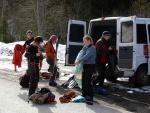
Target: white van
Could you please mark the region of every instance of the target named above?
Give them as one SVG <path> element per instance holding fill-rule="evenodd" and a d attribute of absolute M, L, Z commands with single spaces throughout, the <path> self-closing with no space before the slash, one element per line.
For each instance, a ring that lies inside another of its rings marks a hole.
<path fill-rule="evenodd" d="M 107 30 L 111 32 L 112 36 L 111 36 L 115 46 L 118 59 L 118 64 L 113 78 L 111 79 L 115 79 L 118 77 L 130 77 L 137 86 L 141 86 L 148 85 L 150 82 L 149 76 L 147 75 L 150 75 L 150 57 L 149 59 L 150 51 L 150 19 L 148 18 L 137 18 L 136 16 L 133 16 L 129 17 L 111 17 L 94 19 L 90 21 L 88 30 L 88 34 L 93 38 L 94 44 L 95 44 L 97 40 L 101 37 L 103 31 Z M 77 55 L 80 50 L 82 49 L 83 45 L 83 36 L 87 34 L 86 31 L 86 22 L 73 20 L 70 20 L 68 24 L 67 42 L 66 51 L 66 60 L 65 65 L 74 65 L 74 62 Z"/>

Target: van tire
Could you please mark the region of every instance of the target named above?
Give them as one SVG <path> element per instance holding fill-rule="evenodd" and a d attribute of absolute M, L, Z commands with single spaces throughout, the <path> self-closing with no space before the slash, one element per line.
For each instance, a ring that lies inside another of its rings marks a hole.
<path fill-rule="evenodd" d="M 150 80 L 148 75 L 147 74 L 147 67 L 145 66 L 140 66 L 137 71 L 136 73 L 135 80 L 135 85 L 139 87 L 140 87 L 144 86 L 149 85 Z"/>
<path fill-rule="evenodd" d="M 118 77 L 111 76 L 107 76 L 106 79 L 111 82 L 114 83 L 116 83 L 116 81 Z"/>

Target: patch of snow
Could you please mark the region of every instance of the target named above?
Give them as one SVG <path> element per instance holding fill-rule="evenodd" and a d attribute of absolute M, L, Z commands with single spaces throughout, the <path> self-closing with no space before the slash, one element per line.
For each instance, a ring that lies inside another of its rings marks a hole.
<path fill-rule="evenodd" d="M 5 44 L 7 43 L 0 42 L 0 56 L 12 56 L 13 54 L 14 48 L 16 44 L 18 44 L 23 45 L 24 43 L 24 41 L 18 41 L 20 42 L 9 43 Z"/>
<path fill-rule="evenodd" d="M 146 93 L 150 93 L 150 86 L 145 86 L 138 88 L 133 88 L 125 86 L 117 85 L 113 86 L 110 87 L 113 88 L 114 88 L 122 90 L 127 90 L 128 92 L 128 93 L 132 91 L 135 92 Z"/>
<path fill-rule="evenodd" d="M 1 42 L 0 43 L 0 58 L 2 58 L 2 56 L 6 57 L 7 56 L 13 56 L 14 48 L 16 44 L 18 44 L 22 45 L 26 42 L 24 41 L 17 41 L 19 42 L 7 43 L 8 44 Z M 58 49 L 58 56 L 57 54 L 59 61 L 57 62 L 64 63 L 65 61 L 65 53 L 66 45 L 59 44 Z M 45 40 L 44 43 L 42 44 L 43 46 L 46 42 Z M 44 52 L 43 54 L 45 54 Z M 9 57 L 11 58 L 13 57 Z M 54 46 L 55 48 L 55 45 Z"/>
<path fill-rule="evenodd" d="M 134 92 L 132 91 L 128 91 L 126 92 L 132 94 Z"/>

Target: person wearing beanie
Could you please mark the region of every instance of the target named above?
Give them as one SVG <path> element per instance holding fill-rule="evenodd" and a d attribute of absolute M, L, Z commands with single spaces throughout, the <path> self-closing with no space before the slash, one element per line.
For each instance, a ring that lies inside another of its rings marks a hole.
<path fill-rule="evenodd" d="M 56 51 L 55 50 L 53 44 L 55 44 L 57 39 L 56 35 L 52 35 L 49 39 L 47 43 L 45 44 L 43 45 L 45 46 L 43 46 L 46 52 L 46 60 L 49 65 L 50 65 L 52 76 L 50 77 L 49 84 L 51 86 L 57 86 L 57 82 L 56 84 L 55 80 L 57 72 L 57 68 L 55 64 Z"/>
<path fill-rule="evenodd" d="M 98 94 L 105 95 L 107 95 L 108 94 L 106 90 L 103 89 L 103 85 L 105 77 L 105 65 L 110 52 L 114 49 L 110 46 L 109 47 L 109 42 L 111 35 L 112 34 L 108 31 L 104 31 L 102 34 L 102 37 L 97 41 L 95 45 L 96 47 L 97 54 L 96 55 L 96 68 L 98 72 L 99 75 L 92 81 L 93 88 L 95 88 L 96 84 L 99 83 L 99 86 L 97 90 Z"/>

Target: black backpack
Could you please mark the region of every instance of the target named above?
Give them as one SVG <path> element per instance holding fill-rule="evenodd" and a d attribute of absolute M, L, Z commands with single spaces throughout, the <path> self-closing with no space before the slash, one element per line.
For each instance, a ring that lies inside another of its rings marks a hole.
<path fill-rule="evenodd" d="M 29 72 L 28 71 L 27 69 L 26 72 L 23 76 L 22 76 L 19 78 L 20 84 L 23 88 L 29 88 L 30 76 Z"/>

